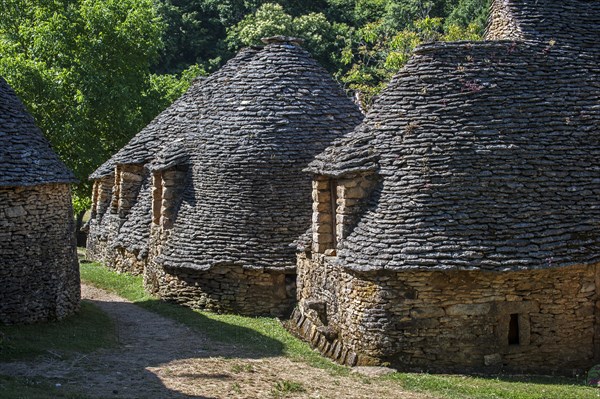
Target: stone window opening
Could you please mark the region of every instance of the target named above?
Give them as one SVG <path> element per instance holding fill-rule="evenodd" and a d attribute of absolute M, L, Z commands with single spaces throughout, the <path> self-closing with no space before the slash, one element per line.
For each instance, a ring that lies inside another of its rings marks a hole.
<path fill-rule="evenodd" d="M 118 164 L 115 168 L 115 176 L 112 199 L 110 209 L 110 213 L 118 213 L 121 182 L 121 168 Z"/>
<path fill-rule="evenodd" d="M 98 181 L 94 181 L 93 185 L 92 194 L 92 207 L 91 212 L 90 219 L 94 219 L 97 217 L 98 211 L 99 191 L 99 187 L 100 183 Z"/>
<path fill-rule="evenodd" d="M 161 223 L 162 194 L 163 186 L 162 181 L 162 177 L 160 172 L 154 172 L 153 175 L 152 203 L 153 225 L 160 225 Z"/>
<path fill-rule="evenodd" d="M 313 218 L 312 222 L 313 240 L 313 252 L 322 254 L 333 255 L 337 245 L 336 226 L 337 190 L 337 186 L 336 181 L 325 176 L 316 176 L 313 181 L 313 189 L 312 193 L 313 201 Z"/>
<path fill-rule="evenodd" d="M 295 273 L 286 273 L 285 276 L 285 282 L 286 296 L 289 298 L 296 298 L 296 290 L 297 274 Z"/>
<path fill-rule="evenodd" d="M 356 223 L 364 209 L 366 200 L 376 186 L 378 179 L 374 173 L 358 173 L 336 178 L 336 179 L 325 176 L 316 176 L 313 180 L 313 223 L 312 227 L 313 233 L 313 252 L 331 256 L 335 256 L 343 241 L 353 230 Z"/>
<path fill-rule="evenodd" d="M 499 345 L 508 352 L 521 351 L 523 347 L 529 346 L 531 342 L 531 326 L 530 315 L 539 313 L 540 310 L 539 305 L 536 301 L 520 301 L 516 302 L 503 302 L 495 304 L 498 318 L 496 328 L 497 337 Z"/>
<path fill-rule="evenodd" d="M 153 173 L 152 206 L 152 220 L 154 225 L 162 227 L 164 229 L 170 229 L 174 223 L 178 207 L 185 185 L 185 177 L 187 168 L 184 166 L 177 166 L 166 170 L 158 171 Z"/>
<path fill-rule="evenodd" d="M 508 331 L 508 345 L 520 345 L 520 341 L 519 320 L 519 313 L 510 314 L 510 316 Z"/>
<path fill-rule="evenodd" d="M 114 186 L 115 177 L 111 174 L 103 177 L 94 181 L 92 196 L 92 200 L 91 219 L 95 219 L 102 218 L 107 211 L 112 207 L 112 193 Z"/>
<path fill-rule="evenodd" d="M 142 185 L 143 179 L 143 173 L 144 169 L 143 165 L 135 164 L 116 165 L 115 182 L 112 211 L 121 217 L 125 217 L 136 203 L 138 195 Z"/>

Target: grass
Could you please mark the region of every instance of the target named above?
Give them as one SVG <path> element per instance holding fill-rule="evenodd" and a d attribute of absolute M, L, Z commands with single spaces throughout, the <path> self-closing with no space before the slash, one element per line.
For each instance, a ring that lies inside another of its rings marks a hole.
<path fill-rule="evenodd" d="M 198 311 L 158 300 L 144 292 L 141 277 L 115 273 L 96 263 L 81 264 L 81 276 L 85 282 L 116 293 L 134 302 L 140 306 L 198 330 L 213 340 L 225 343 L 244 351 L 250 351 L 261 357 L 269 356 L 284 355 L 294 360 L 305 362 L 312 366 L 325 369 L 333 374 L 345 376 L 349 374 L 349 370 L 324 358 L 314 351 L 305 343 L 297 339 L 285 330 L 277 319 L 245 317 L 234 315 L 222 315 Z M 456 375 L 440 375 L 409 373 L 395 373 L 381 378 L 397 384 L 408 391 L 428 393 L 438 398 L 453 399 L 600 399 L 600 390 L 584 386 L 583 382 L 573 379 L 549 377 L 498 377 L 492 378 Z M 284 397 L 298 388 L 289 381 L 279 381 L 273 389 L 273 396 Z"/>
<path fill-rule="evenodd" d="M 397 382 L 406 390 L 418 392 L 426 392 L 447 399 L 585 399 L 600 398 L 600 389 L 583 386 L 581 381 L 566 378 L 537 376 L 533 377 L 522 376 L 514 377 L 509 376 L 503 377 L 479 377 L 459 375 L 441 375 L 402 373 L 395 373 L 383 378 Z"/>
<path fill-rule="evenodd" d="M 116 345 L 116 339 L 112 320 L 98 308 L 90 303 L 83 301 L 78 313 L 58 322 L 11 326 L 0 326 L 0 358 L 4 361 L 22 360 L 31 359 L 41 355 L 48 355 L 58 357 L 68 357 L 74 353 L 89 352 L 99 348 Z"/>
<path fill-rule="evenodd" d="M 288 380 L 282 380 L 275 383 L 273 391 L 272 389 L 272 394 L 274 398 L 282 398 L 287 396 L 288 394 L 305 392 L 305 389 L 301 383 Z"/>

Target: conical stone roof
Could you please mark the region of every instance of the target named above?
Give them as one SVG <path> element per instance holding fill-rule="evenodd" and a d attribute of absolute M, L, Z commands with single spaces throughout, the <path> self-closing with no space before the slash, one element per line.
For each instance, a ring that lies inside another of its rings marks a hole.
<path fill-rule="evenodd" d="M 230 60 L 220 69 L 206 78 L 197 78 L 186 92 L 171 105 L 167 108 L 131 139 L 128 143 L 90 175 L 90 179 L 97 179 L 115 172 L 114 169 L 117 164 L 143 164 L 152 160 L 161 149 L 167 144 L 184 134 L 187 127 L 187 119 L 192 116 L 199 117 L 202 113 L 203 104 L 208 101 L 223 81 L 236 72 L 238 67 L 252 57 L 259 50 L 256 48 L 244 48 L 236 56 Z"/>
<path fill-rule="evenodd" d="M 97 169 L 89 178 L 96 179 L 112 174 L 117 164 L 142 164 L 153 161 L 162 150 L 170 143 L 177 142 L 190 134 L 190 118 L 201 118 L 204 113 L 204 105 L 210 100 L 221 85 L 234 75 L 239 67 L 250 59 L 257 52 L 259 48 L 244 48 L 220 69 L 206 78 L 196 79 L 188 90 L 170 106 L 157 116 L 154 120 L 131 139 L 129 143 Z M 142 257 L 147 256 L 151 221 L 151 194 L 152 184 L 150 175 L 145 173 L 134 205 L 119 229 L 118 235 L 111 244 L 111 248 L 122 247 Z"/>
<path fill-rule="evenodd" d="M 550 46 L 543 35 L 540 41 L 514 42 L 510 41 L 436 44 L 421 47 L 378 98 L 361 126 L 319 155 L 306 171 L 335 177 L 355 172 L 377 171 L 382 181 L 368 199 L 368 207 L 353 230 L 337 250 L 337 263 L 354 270 L 451 269 L 503 270 L 552 267 L 599 262 L 600 257 L 600 68 L 597 57 L 598 43 L 592 50 L 558 42 Z M 550 2 L 559 16 L 562 3 L 567 11 L 580 3 L 596 6 L 596 2 Z"/>
<path fill-rule="evenodd" d="M 35 124 L 34 120 L 16 94 L 4 79 L 0 76 L 0 186 L 27 186 L 52 183 L 68 183 L 77 182 L 73 174 L 60 160 L 53 150 L 41 131 Z"/>
<path fill-rule="evenodd" d="M 155 170 L 167 168 L 184 159 L 190 167 L 187 184 L 170 238 L 157 261 L 161 265 L 174 268 L 181 267 L 205 270 L 218 265 L 237 265 L 249 268 L 295 268 L 294 251 L 289 245 L 311 222 L 311 179 L 301 171 L 313 157 L 337 138 L 350 131 L 361 121 L 362 116 L 357 107 L 323 69 L 293 40 L 280 38 L 272 40 L 249 61 L 240 67 L 227 81 L 223 81 L 205 108 L 202 116 L 189 118 L 189 139 L 167 149 L 151 167 Z"/>

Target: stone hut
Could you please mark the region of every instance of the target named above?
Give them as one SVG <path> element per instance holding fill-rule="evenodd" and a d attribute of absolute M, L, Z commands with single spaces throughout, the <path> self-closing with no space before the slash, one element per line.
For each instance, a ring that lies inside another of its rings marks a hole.
<path fill-rule="evenodd" d="M 0 282 L 0 324 L 15 324 L 62 319 L 78 309 L 80 297 L 79 272 L 75 244 L 73 214 L 71 200 L 70 184 L 76 181 L 73 175 L 58 158 L 24 106 L 7 82 L 0 76 Z"/>
<path fill-rule="evenodd" d="M 160 114 L 112 157 L 99 167 L 90 177 L 93 181 L 92 206 L 87 245 L 87 259 L 104 262 L 107 266 L 119 271 L 141 274 L 149 259 L 149 246 L 152 217 L 152 176 L 144 166 L 154 159 L 163 147 L 184 135 L 188 131 L 189 118 L 199 118 L 203 111 L 203 106 L 214 94 L 215 89 L 236 72 L 239 66 L 248 60 L 258 49 L 248 48 L 243 50 L 222 68 L 208 78 L 197 78 L 186 93 Z"/>
<path fill-rule="evenodd" d="M 313 215 L 311 232 L 298 241 L 298 306 L 293 315 L 293 329 L 326 355 L 348 365 L 389 363 L 399 368 L 435 371 L 509 371 L 567 373 L 596 364 L 600 359 L 600 199 L 600 44 L 600 2 L 579 0 L 495 0 L 492 5 L 486 42 L 435 43 L 420 47 L 376 101 L 362 125 L 319 155 L 307 170 L 313 177 Z"/>
<path fill-rule="evenodd" d="M 163 298 L 200 308 L 254 315 L 265 314 L 281 315 L 291 310 L 295 301 L 295 250 L 289 244 L 305 230 L 311 219 L 311 178 L 302 171 L 313 158 L 336 139 L 349 132 L 362 121 L 362 114 L 323 68 L 319 66 L 294 38 L 276 37 L 265 40 L 265 47 L 257 51 L 230 76 L 220 82 L 200 113 L 187 115 L 186 138 L 168 147 L 149 166 L 153 176 L 153 207 L 151 258 L 144 275 L 146 287 Z"/>

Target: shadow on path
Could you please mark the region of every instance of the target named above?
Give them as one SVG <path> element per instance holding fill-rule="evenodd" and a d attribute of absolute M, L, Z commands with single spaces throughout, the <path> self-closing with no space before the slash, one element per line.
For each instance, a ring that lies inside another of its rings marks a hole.
<path fill-rule="evenodd" d="M 34 361 L 0 363 L 0 374 L 18 377 L 45 377 L 65 387 L 92 397 L 109 398 L 213 398 L 185 389 L 185 381 L 194 378 L 206 380 L 227 380 L 233 378 L 226 368 L 223 372 L 201 371 L 193 368 L 187 373 L 177 373 L 170 375 L 170 364 L 201 364 L 193 360 L 231 358 L 257 359 L 282 354 L 282 344 L 253 330 L 210 319 L 186 307 L 173 307 L 177 317 L 192 316 L 206 334 L 142 308 L 153 306 L 153 302 L 133 304 L 115 295 L 87 285 L 82 285 L 82 297 L 100 308 L 114 320 L 118 344 L 117 348 L 107 348 L 66 360 L 39 358 Z M 183 389 L 174 390 L 167 387 L 179 386 Z M 221 339 L 214 339 L 221 334 Z"/>

